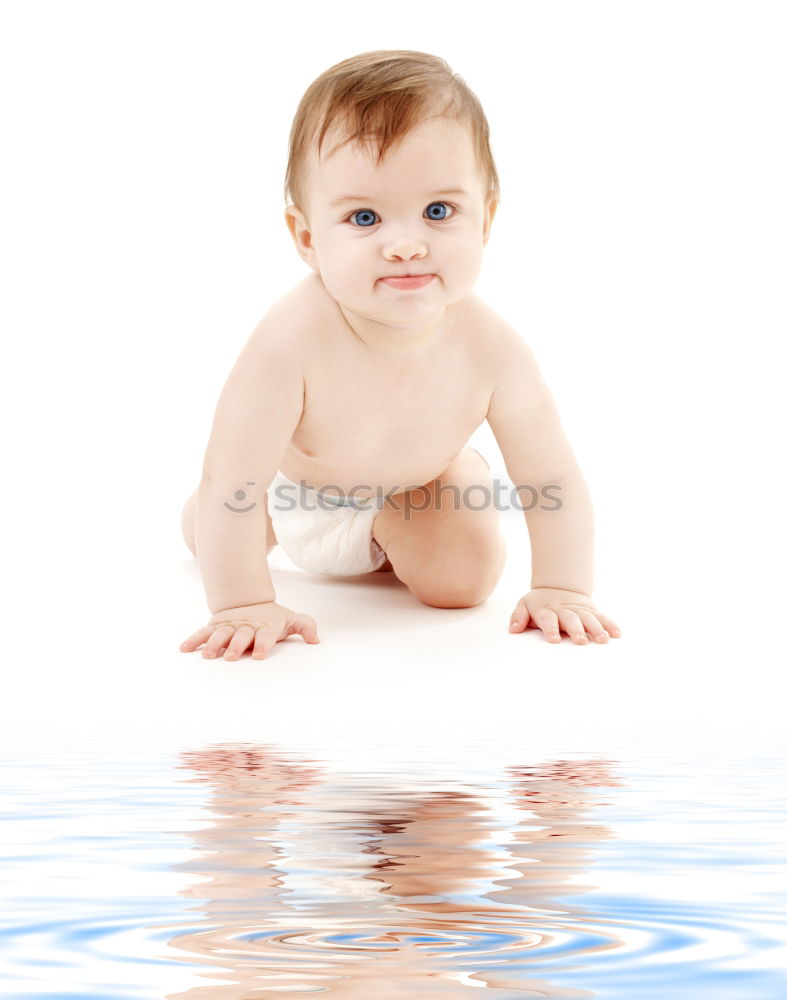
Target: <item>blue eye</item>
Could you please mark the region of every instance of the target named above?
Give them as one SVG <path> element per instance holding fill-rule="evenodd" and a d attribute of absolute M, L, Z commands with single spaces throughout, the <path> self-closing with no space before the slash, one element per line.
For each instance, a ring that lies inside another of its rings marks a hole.
<path fill-rule="evenodd" d="M 434 221 L 442 221 L 450 217 L 455 213 L 455 208 L 447 203 L 443 202 L 434 202 L 429 204 L 425 210 L 425 216 Z M 373 210 L 369 209 L 362 209 L 354 211 L 347 219 L 362 228 L 368 228 L 376 224 L 379 218 Z M 450 210 L 451 215 L 446 214 Z"/>
<path fill-rule="evenodd" d="M 357 216 L 361 219 L 356 221 L 357 224 L 363 227 L 368 227 L 375 224 L 376 213 L 371 210 L 363 209 L 355 212 L 349 217 L 355 220 Z"/>
<path fill-rule="evenodd" d="M 425 210 L 428 218 L 438 221 L 449 217 L 441 213 L 448 209 L 450 206 L 442 202 L 432 202 Z"/>

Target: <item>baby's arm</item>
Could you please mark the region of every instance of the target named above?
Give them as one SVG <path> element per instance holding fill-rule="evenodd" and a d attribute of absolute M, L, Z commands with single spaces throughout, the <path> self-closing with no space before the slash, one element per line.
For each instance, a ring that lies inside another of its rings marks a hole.
<path fill-rule="evenodd" d="M 262 657 L 278 640 L 298 631 L 307 641 L 318 642 L 314 620 L 277 605 L 266 557 L 265 493 L 301 417 L 303 406 L 303 371 L 296 337 L 279 320 L 267 317 L 262 320 L 243 349 L 221 393 L 205 457 L 196 506 L 195 547 L 209 607 L 213 615 L 209 624 L 186 640 L 181 647 L 186 652 L 206 642 L 205 656 L 214 656 L 228 641 L 227 659 L 238 658 L 249 645 L 254 645 L 254 657 Z M 239 489 L 246 494 L 241 504 L 234 497 Z"/>
<path fill-rule="evenodd" d="M 596 611 L 590 598 L 593 584 L 593 513 L 588 488 L 562 427 L 553 398 L 541 376 L 533 354 L 515 330 L 495 316 L 495 356 L 497 376 L 487 418 L 502 451 L 509 477 L 519 490 L 531 543 L 531 591 L 520 600 L 511 619 L 511 631 L 522 631 L 530 625 L 541 628 L 549 641 L 560 641 L 561 627 L 576 642 L 587 642 L 586 631 L 594 640 L 603 642 L 621 632 L 614 622 Z"/>

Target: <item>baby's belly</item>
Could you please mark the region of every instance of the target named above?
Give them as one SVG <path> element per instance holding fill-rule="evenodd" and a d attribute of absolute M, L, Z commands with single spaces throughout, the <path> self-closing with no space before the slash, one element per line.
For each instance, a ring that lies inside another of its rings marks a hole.
<path fill-rule="evenodd" d="M 384 463 L 379 456 L 366 456 L 347 454 L 332 460 L 328 455 L 308 455 L 293 445 L 288 448 L 280 465 L 280 471 L 290 480 L 317 490 L 361 498 L 381 494 L 392 495 L 422 486 L 436 478 L 456 457 L 463 448 L 461 444 L 453 449 L 407 458 L 390 457 Z"/>

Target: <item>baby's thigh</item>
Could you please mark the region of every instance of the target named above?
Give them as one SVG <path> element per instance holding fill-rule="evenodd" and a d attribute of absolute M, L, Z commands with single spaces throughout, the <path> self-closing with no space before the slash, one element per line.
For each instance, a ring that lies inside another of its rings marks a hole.
<path fill-rule="evenodd" d="M 499 580 L 505 560 L 505 545 L 501 534 L 490 470 L 482 457 L 468 445 L 436 479 L 424 486 L 392 497 L 393 504 L 386 503 L 375 519 L 373 534 L 390 561 L 396 574 L 420 600 L 428 604 L 444 607 L 474 606 L 486 598 Z"/>
<path fill-rule="evenodd" d="M 196 556 L 195 533 L 195 525 L 197 494 L 196 489 L 187 500 L 182 512 L 181 525 L 183 537 L 186 544 L 192 554 Z"/>

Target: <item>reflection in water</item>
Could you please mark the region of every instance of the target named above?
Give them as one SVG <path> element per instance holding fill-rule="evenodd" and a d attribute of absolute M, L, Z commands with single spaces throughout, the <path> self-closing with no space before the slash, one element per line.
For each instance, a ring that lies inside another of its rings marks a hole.
<path fill-rule="evenodd" d="M 536 767 L 512 766 L 497 784 L 413 781 L 377 773 L 346 778 L 325 772 L 315 760 L 299 760 L 270 747 L 232 745 L 182 753 L 183 766 L 195 775 L 187 780 L 210 785 L 212 824 L 192 834 L 197 856 L 176 868 L 207 878 L 186 892 L 198 900 L 201 918 L 169 943 L 217 969 L 207 977 L 215 983 L 170 996 L 192 1000 L 224 1000 L 319 992 L 347 998 L 466 997 L 479 988 L 491 988 L 502 998 L 594 996 L 591 992 L 558 986 L 561 970 L 581 968 L 584 955 L 621 945 L 608 923 L 560 897 L 579 895 L 584 889 L 569 880 L 590 863 L 593 843 L 610 835 L 605 827 L 585 821 L 588 813 L 598 804 L 596 788 L 616 785 L 608 761 L 553 761 Z"/>

